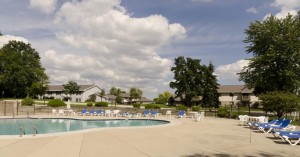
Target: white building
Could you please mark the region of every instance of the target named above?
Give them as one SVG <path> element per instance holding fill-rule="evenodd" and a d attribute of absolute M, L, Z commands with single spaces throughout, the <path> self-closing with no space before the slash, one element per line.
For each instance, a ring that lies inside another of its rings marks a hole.
<path fill-rule="evenodd" d="M 252 104 L 256 102 L 258 102 L 258 97 L 254 95 L 253 91 L 255 90 L 251 89 L 248 89 L 246 86 L 242 85 L 220 85 L 218 90 L 219 96 L 219 101 L 220 101 L 222 106 L 227 105 L 231 105 L 232 101 L 235 104 L 239 103 L 242 104 L 250 102 Z"/>
<path fill-rule="evenodd" d="M 63 100 L 68 98 L 69 96 L 71 102 L 85 102 L 88 98 L 89 100 L 89 96 L 101 92 L 101 90 L 97 85 L 93 84 L 91 85 L 79 85 L 80 88 L 79 89 L 78 93 L 70 95 L 68 95 L 64 94 L 64 87 L 61 85 L 49 85 L 45 95 L 43 96 L 46 98 L 50 98 L 59 99 Z M 98 96 L 96 100 L 96 101 L 100 101 Z"/>
<path fill-rule="evenodd" d="M 232 104 L 232 102 L 235 106 L 238 102 L 240 105 L 244 104 L 244 105 L 248 103 L 252 104 L 259 101 L 257 96 L 255 96 L 253 92 L 255 90 L 251 89 L 248 89 L 246 86 L 242 85 L 220 85 L 218 91 L 219 96 L 219 100 L 221 104 L 221 106 L 228 106 Z M 172 96 L 169 100 L 170 102 L 170 99 L 174 99 L 174 103 L 177 104 L 182 104 L 181 100 L 179 97 L 175 98 L 175 96 Z M 196 102 L 201 101 L 202 97 L 200 96 L 201 97 L 196 97 L 191 101 Z"/>

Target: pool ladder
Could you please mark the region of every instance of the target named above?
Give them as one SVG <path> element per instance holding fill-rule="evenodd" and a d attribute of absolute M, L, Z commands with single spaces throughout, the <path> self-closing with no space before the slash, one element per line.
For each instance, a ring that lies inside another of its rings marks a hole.
<path fill-rule="evenodd" d="M 25 133 L 25 129 L 22 125 L 19 129 L 19 134 L 20 132 L 19 137 L 21 137 L 27 133 Z M 37 133 L 38 135 L 38 132 L 36 127 L 35 124 L 32 128 L 33 137 L 34 135 L 35 137 Z"/>

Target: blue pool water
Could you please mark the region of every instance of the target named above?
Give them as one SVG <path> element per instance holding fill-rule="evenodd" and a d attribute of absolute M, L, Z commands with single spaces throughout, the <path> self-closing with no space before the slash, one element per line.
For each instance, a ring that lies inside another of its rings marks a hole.
<path fill-rule="evenodd" d="M 44 134 L 75 131 L 81 130 L 97 128 L 112 127 L 126 127 L 147 126 L 160 125 L 170 123 L 167 121 L 158 120 L 136 119 L 131 119 L 127 120 L 123 119 L 115 120 L 95 120 L 63 119 L 0 119 L 0 135 L 20 135 L 20 132 L 24 131 L 26 135 L 30 134 L 34 134 L 35 131 L 38 134 Z"/>

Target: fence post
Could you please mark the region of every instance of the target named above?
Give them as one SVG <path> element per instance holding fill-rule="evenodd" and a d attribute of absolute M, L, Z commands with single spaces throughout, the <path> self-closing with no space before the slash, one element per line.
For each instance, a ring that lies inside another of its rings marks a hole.
<path fill-rule="evenodd" d="M 6 101 L 4 101 L 4 116 L 6 116 Z"/>

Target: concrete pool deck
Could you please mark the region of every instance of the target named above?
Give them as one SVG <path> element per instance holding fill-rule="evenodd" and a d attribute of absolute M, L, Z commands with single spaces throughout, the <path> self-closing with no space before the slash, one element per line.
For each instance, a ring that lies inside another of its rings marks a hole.
<path fill-rule="evenodd" d="M 272 134 L 259 133 L 254 131 L 250 132 L 248 128 L 242 126 L 238 126 L 238 120 L 207 117 L 198 123 L 189 118 L 178 119 L 161 117 L 160 119 L 170 120 L 174 123 L 170 125 L 155 127 L 123 128 L 119 129 L 113 128 L 105 129 L 94 131 L 80 132 L 55 136 L 48 136 L 42 137 L 39 135 L 30 138 L 0 139 L 0 156 L 7 157 L 80 157 L 111 156 L 150 157 L 195 157 L 218 156 L 225 156 L 229 157 L 234 156 L 262 156 L 266 157 L 270 156 L 300 156 L 300 145 L 295 146 L 291 146 L 286 142 L 280 139 L 274 139 Z M 93 117 L 85 116 L 84 118 L 99 118 L 104 119 L 103 117 Z M 73 118 L 83 118 L 82 116 Z"/>

